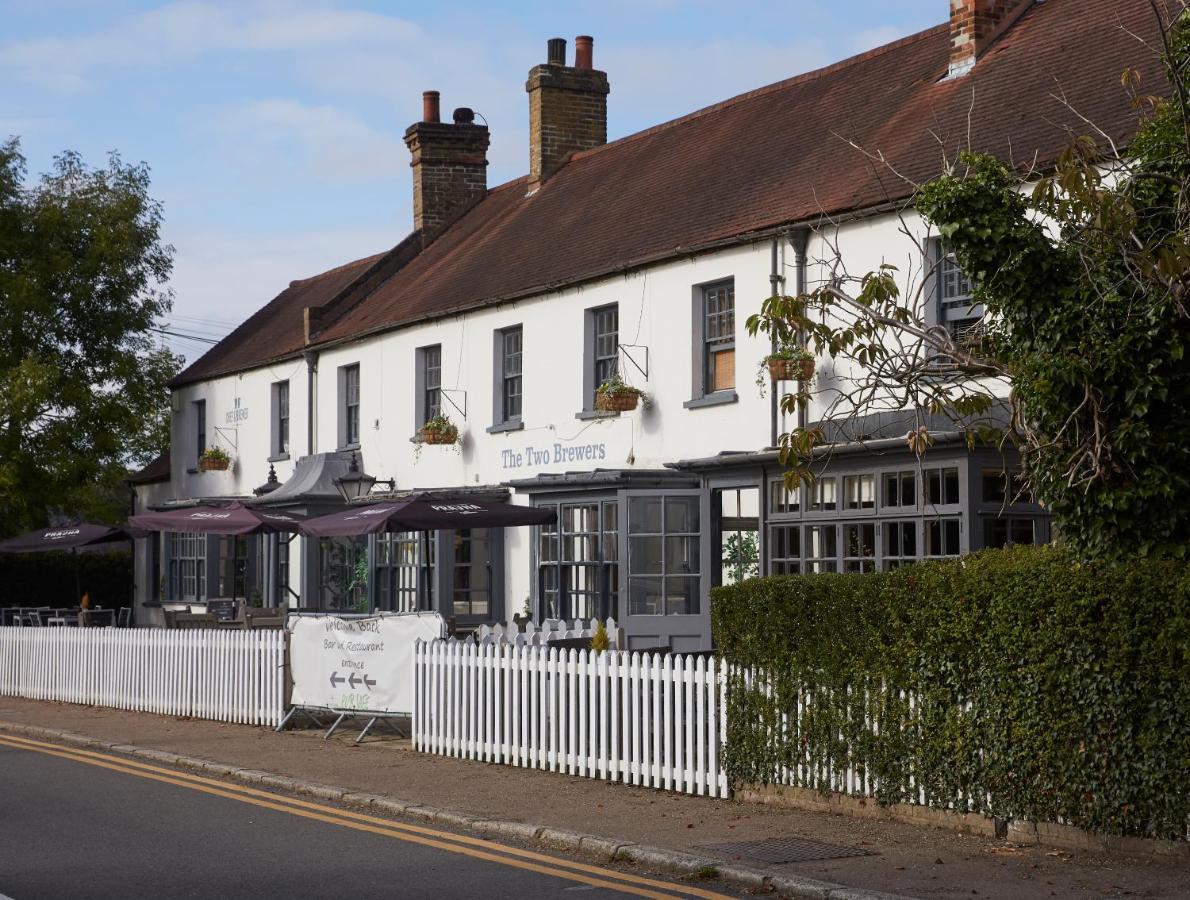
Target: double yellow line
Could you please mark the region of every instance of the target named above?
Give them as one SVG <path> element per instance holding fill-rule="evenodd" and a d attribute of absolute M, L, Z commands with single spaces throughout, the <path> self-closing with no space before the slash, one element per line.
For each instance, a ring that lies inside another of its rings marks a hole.
<path fill-rule="evenodd" d="M 684 897 L 693 897 L 718 900 L 727 896 L 698 887 L 675 884 L 504 845 L 492 841 L 394 821 L 247 787 L 109 755 L 42 742 L 0 733 L 0 746 L 35 752 L 184 788 L 300 817 L 421 845 L 482 860 L 632 895 L 663 900 Z"/>

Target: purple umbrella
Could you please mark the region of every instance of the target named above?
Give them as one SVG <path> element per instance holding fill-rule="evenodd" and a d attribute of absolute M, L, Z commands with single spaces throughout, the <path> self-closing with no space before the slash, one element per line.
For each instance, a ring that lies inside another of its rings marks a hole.
<path fill-rule="evenodd" d="M 99 524 L 79 523 L 80 524 L 49 527 L 23 534 L 0 542 L 0 553 L 17 553 L 38 552 L 67 549 L 110 542 L 128 540 L 130 536 L 123 530 Z"/>
<path fill-rule="evenodd" d="M 372 533 L 540 525 L 552 523 L 556 518 L 554 511 L 470 498 L 466 496 L 431 493 L 417 493 L 403 499 L 348 509 L 344 511 L 307 520 L 301 526 L 301 532 L 314 537 L 359 536 Z"/>
<path fill-rule="evenodd" d="M 138 514 L 129 517 L 128 524 L 131 528 L 146 531 L 156 531 L 240 535 L 286 532 L 297 532 L 305 517 L 294 513 L 286 513 L 250 508 L 237 501 L 216 505 L 211 504 Z"/>

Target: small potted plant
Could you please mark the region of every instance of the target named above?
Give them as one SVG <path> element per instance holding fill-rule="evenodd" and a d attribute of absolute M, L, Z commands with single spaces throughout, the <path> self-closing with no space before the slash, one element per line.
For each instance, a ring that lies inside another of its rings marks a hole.
<path fill-rule="evenodd" d="M 764 362 L 767 366 L 772 381 L 808 381 L 814 377 L 816 360 L 814 355 L 805 349 L 794 345 L 785 345 L 766 356 Z"/>
<path fill-rule="evenodd" d="M 457 426 L 452 423 L 449 418 L 440 414 L 433 417 L 424 423 L 420 431 L 421 440 L 426 444 L 443 445 L 454 445 L 458 440 L 459 434 Z"/>
<path fill-rule="evenodd" d="M 217 446 L 211 446 L 204 449 L 198 460 L 198 467 L 201 472 L 216 471 L 225 471 L 230 467 L 231 459 L 227 452 Z"/>
<path fill-rule="evenodd" d="M 615 374 L 599 385 L 596 391 L 596 407 L 600 410 L 611 412 L 621 412 L 634 410 L 645 395 L 643 391 L 624 382 L 619 374 Z"/>

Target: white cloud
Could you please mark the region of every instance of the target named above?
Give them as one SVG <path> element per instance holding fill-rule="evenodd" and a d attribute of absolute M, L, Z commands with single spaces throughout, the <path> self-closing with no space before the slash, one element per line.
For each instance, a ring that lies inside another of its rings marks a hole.
<path fill-rule="evenodd" d="M 250 102 L 218 116 L 217 129 L 226 147 L 225 152 L 241 173 L 253 177 L 292 177 L 294 167 L 301 178 L 326 183 L 374 181 L 379 177 L 394 177 L 408 168 L 408 151 L 395 133 L 383 134 L 358 117 L 329 105 L 310 105 L 291 100 L 278 99 Z"/>
<path fill-rule="evenodd" d="M 108 71 L 190 61 L 210 53 L 229 51 L 291 51 L 338 45 L 415 42 L 421 34 L 419 26 L 402 19 L 363 11 L 321 9 L 294 2 L 255 2 L 226 6 L 182 0 L 123 20 L 114 26 L 87 34 L 29 40 L 0 45 L 0 68 L 24 80 L 59 90 L 86 90 L 95 78 Z"/>

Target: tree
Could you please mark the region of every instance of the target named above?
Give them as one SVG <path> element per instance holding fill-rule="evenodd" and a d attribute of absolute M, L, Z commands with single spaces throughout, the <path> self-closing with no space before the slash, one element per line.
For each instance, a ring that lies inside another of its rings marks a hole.
<path fill-rule="evenodd" d="M 1075 140 L 1050 171 L 1017 175 L 990 156 L 966 153 L 944 175 L 917 188 L 910 205 L 941 235 L 973 283 L 973 297 L 986 311 L 978 333 L 956 334 L 932 321 L 922 297 L 932 272 L 910 273 L 911 292 L 903 298 L 893 264 L 855 278 L 848 274 L 836 246 L 825 282 L 802 297 L 771 296 L 748 322 L 749 332 L 767 331 L 781 344 L 805 343 L 850 367 L 850 381 L 836 393 L 823 422 L 842 423 L 874 408 L 908 408 L 944 415 L 968 431 L 968 439 L 1011 443 L 1021 452 L 1027 486 L 1052 512 L 1063 540 L 1086 556 L 1185 555 L 1190 537 L 1190 382 L 1184 357 L 1190 333 L 1186 294 L 1190 279 L 1190 16 L 1184 3 L 1176 15 L 1161 22 L 1168 87 L 1165 97 L 1143 96 L 1138 74 L 1125 71 L 1123 79 L 1140 121 L 1130 146 L 1121 149 L 1100 131 Z M 818 423 L 794 429 L 780 439 L 790 483 L 813 477 L 809 464 L 827 431 Z M 1008 385 L 1011 424 L 995 428 L 988 415 Z M 911 450 L 927 453 L 931 437 L 924 425 L 906 435 Z M 903 210 L 901 228 L 926 259 L 925 244 Z M 787 412 L 809 405 L 805 391 L 781 398 Z"/>
<path fill-rule="evenodd" d="M 89 169 L 75 152 L 57 156 L 52 171 L 26 185 L 26 163 L 16 139 L 0 144 L 0 535 L 42 525 L 53 512 L 114 522 L 127 506 L 127 491 L 120 485 L 130 466 L 139 466 L 168 446 L 169 380 L 177 373 L 180 359 L 156 343 L 152 330 L 157 319 L 171 309 L 172 296 L 166 285 L 174 250 L 160 241 L 161 205 L 148 196 L 149 176 L 146 165 L 126 165 L 113 152 L 104 168 Z"/>

